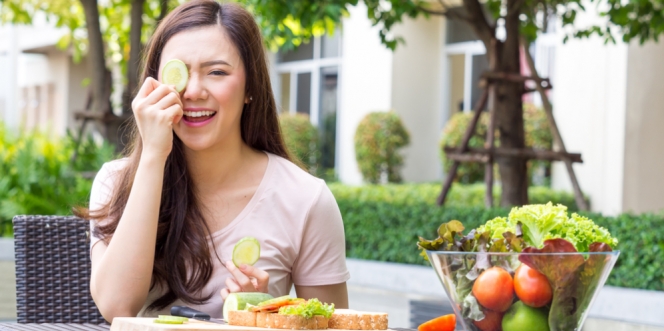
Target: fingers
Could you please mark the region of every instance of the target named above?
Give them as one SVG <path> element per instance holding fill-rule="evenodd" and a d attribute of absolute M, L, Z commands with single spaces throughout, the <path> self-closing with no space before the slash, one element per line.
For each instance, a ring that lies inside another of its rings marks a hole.
<path fill-rule="evenodd" d="M 144 98 L 146 97 L 153 91 L 162 84 L 153 78 L 151 77 L 147 77 L 145 81 L 143 83 L 136 96 L 137 97 Z"/>
<path fill-rule="evenodd" d="M 241 289 L 241 291 L 248 292 L 267 292 L 267 287 L 269 280 L 269 273 L 251 266 L 242 265 L 239 270 L 231 261 L 226 262 L 226 267 L 234 278 L 235 282 Z"/>
<path fill-rule="evenodd" d="M 179 101 L 179 95 L 173 86 L 162 84 L 154 90 L 144 99 L 143 103 L 147 105 L 151 105 L 156 104 L 160 101 L 167 96 L 171 93 L 173 93 Z"/>
<path fill-rule="evenodd" d="M 240 286 L 234 279 L 230 278 L 226 278 L 226 279 L 225 283 L 227 287 L 226 287 L 229 291 L 231 293 L 238 292 L 242 292 L 242 288 Z"/>
<path fill-rule="evenodd" d="M 250 280 L 253 280 L 254 285 L 258 290 L 262 292 L 267 290 L 267 285 L 269 282 L 269 274 L 265 271 L 254 267 L 250 265 L 241 265 L 239 270 L 243 272 L 242 273 L 250 278 Z"/>
<path fill-rule="evenodd" d="M 164 115 L 169 123 L 176 124 L 180 121 L 183 115 L 183 111 L 180 104 L 174 104 L 164 110 Z"/>

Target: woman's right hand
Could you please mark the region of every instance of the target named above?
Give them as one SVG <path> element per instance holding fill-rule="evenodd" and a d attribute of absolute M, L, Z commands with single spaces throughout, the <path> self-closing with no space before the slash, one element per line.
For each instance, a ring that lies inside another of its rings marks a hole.
<path fill-rule="evenodd" d="M 144 82 L 136 96 L 132 102 L 132 108 L 143 145 L 143 153 L 150 153 L 151 155 L 165 158 L 169 155 L 172 149 L 173 133 L 173 124 L 177 124 L 181 119 L 183 115 L 183 106 L 179 94 L 173 86 L 163 84 L 149 76 Z"/>

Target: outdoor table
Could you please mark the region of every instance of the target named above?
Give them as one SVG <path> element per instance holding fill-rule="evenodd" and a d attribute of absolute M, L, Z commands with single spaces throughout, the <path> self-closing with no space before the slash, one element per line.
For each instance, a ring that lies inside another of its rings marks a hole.
<path fill-rule="evenodd" d="M 33 323 L 22 324 L 14 323 L 0 323 L 0 331 L 9 330 L 41 331 L 52 330 L 56 331 L 60 330 L 65 331 L 80 331 L 84 330 L 99 331 L 106 331 L 110 329 L 110 325 L 79 324 L 67 323 L 69 324 L 61 323 L 41 323 L 43 324 Z M 402 328 L 393 328 L 390 330 L 399 331 L 417 331 L 416 329 Z"/>

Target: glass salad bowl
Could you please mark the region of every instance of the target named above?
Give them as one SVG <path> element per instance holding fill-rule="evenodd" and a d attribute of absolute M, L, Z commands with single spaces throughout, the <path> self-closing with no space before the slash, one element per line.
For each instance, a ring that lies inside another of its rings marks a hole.
<path fill-rule="evenodd" d="M 618 252 L 591 246 L 590 252 L 560 252 L 559 248 L 548 252 L 541 250 L 537 252 L 474 252 L 426 250 L 426 255 L 439 278 L 449 298 L 456 315 L 458 323 L 463 331 L 566 331 L 581 330 L 589 309 L 608 277 L 620 253 Z"/>

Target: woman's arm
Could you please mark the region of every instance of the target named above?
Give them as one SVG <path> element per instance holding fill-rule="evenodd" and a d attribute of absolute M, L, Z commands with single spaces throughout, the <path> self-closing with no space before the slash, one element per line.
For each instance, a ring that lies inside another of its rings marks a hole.
<path fill-rule="evenodd" d="M 335 308 L 343 309 L 349 307 L 346 282 L 343 283 L 330 285 L 316 286 L 295 286 L 297 297 L 306 299 L 317 298 L 324 303 L 334 303 Z"/>
<path fill-rule="evenodd" d="M 100 242 L 94 246 L 91 253 L 92 265 L 90 290 L 93 298 L 104 318 L 111 322 L 114 317 L 136 316 L 145 303 L 150 286 L 154 259 L 157 227 L 164 167 L 165 162 L 155 158 L 146 157 L 140 161 L 133 186 L 126 207 L 115 232 L 108 246 L 104 242 Z"/>
<path fill-rule="evenodd" d="M 145 303 L 150 288 L 155 252 L 156 237 L 166 158 L 172 148 L 172 123 L 180 118 L 182 113 L 181 103 L 177 94 L 173 95 L 173 88 L 159 83 L 148 77 L 132 104 L 144 147 L 126 206 L 118 225 L 108 245 L 103 242 L 94 245 L 91 254 L 92 265 L 90 289 L 95 303 L 106 320 L 111 321 L 114 317 L 129 316 L 136 316 Z"/>

